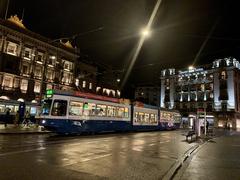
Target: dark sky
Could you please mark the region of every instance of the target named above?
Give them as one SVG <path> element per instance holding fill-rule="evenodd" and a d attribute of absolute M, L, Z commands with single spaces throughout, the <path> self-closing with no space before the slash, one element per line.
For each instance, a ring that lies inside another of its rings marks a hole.
<path fill-rule="evenodd" d="M 105 27 L 100 31 L 79 36 L 76 40 L 77 44 L 81 51 L 90 56 L 95 60 L 109 65 L 116 69 L 120 69 L 127 68 L 132 56 L 132 52 L 138 41 L 139 37 L 139 30 L 146 25 L 157 0 L 69 0 L 65 1 L 55 0 L 42 0 L 38 1 L 20 0 L 10 0 L 9 14 L 17 14 L 21 17 L 22 12 L 24 8 L 24 23 L 27 28 L 42 35 L 55 39 L 61 37 L 70 36 L 77 33 L 83 33 L 99 27 Z M 216 24 L 215 28 L 211 36 L 199 57 L 196 64 L 211 63 L 214 59 L 229 56 L 239 58 L 240 33 L 239 20 L 239 8 L 238 4 L 227 1 L 215 0 L 163 0 L 152 27 L 153 31 L 151 37 L 146 40 L 134 67 L 129 83 L 153 82 L 157 79 L 160 69 L 173 67 L 180 68 L 184 68 L 192 64 L 196 55 L 214 24 Z M 1 14 L 3 18 L 4 4 L 5 0 L 1 0 Z"/>

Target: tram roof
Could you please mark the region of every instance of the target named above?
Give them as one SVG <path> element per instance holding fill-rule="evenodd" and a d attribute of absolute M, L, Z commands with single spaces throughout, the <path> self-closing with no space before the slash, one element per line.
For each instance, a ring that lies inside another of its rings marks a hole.
<path fill-rule="evenodd" d="M 46 92 L 46 97 L 49 98 L 53 96 L 51 95 L 60 95 L 71 96 L 84 98 L 91 99 L 106 101 L 117 103 L 125 104 L 129 104 L 129 100 L 127 99 L 122 99 L 110 97 L 100 95 L 92 94 L 94 93 L 89 93 L 78 91 L 68 91 L 53 89 L 48 89 Z"/>

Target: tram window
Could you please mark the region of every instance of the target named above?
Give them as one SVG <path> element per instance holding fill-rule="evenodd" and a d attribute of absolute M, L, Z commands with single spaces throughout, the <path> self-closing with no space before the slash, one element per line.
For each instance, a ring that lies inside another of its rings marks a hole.
<path fill-rule="evenodd" d="M 156 121 L 156 115 L 154 114 L 150 114 L 150 123 L 155 123 Z"/>
<path fill-rule="evenodd" d="M 138 112 L 135 112 L 135 114 L 134 121 L 137 122 L 138 120 Z"/>
<path fill-rule="evenodd" d="M 96 104 L 94 103 L 88 103 L 89 115 L 94 116 L 96 115 Z"/>
<path fill-rule="evenodd" d="M 51 115 L 56 116 L 64 116 L 66 115 L 67 105 L 67 101 L 65 100 L 54 100 L 53 106 L 52 109 Z"/>
<path fill-rule="evenodd" d="M 78 102 L 70 101 L 69 114 L 70 115 L 76 116 L 74 115 L 78 116 L 82 115 L 83 111 L 83 103 L 82 102 Z"/>
<path fill-rule="evenodd" d="M 89 111 L 88 102 L 85 102 L 83 105 L 83 115 L 85 116 L 89 116 Z"/>
<path fill-rule="evenodd" d="M 140 112 L 139 111 L 139 115 L 138 118 L 139 122 L 143 123 L 144 121 L 144 113 Z"/>
<path fill-rule="evenodd" d="M 117 117 L 121 117 L 120 118 L 124 117 L 124 108 L 122 107 L 117 107 Z"/>
<path fill-rule="evenodd" d="M 4 112 L 5 110 L 5 105 L 2 105 L 1 103 L 0 108 L 0 112 Z"/>
<path fill-rule="evenodd" d="M 99 116 L 106 116 L 106 105 L 97 105 L 96 115 L 97 114 Z"/>
<path fill-rule="evenodd" d="M 49 115 L 51 105 L 52 101 L 53 100 L 48 99 L 46 100 L 44 100 L 42 106 L 42 114 L 45 115 Z"/>
<path fill-rule="evenodd" d="M 149 121 L 149 114 L 147 113 L 145 113 L 144 117 L 144 121 L 148 123 Z"/>
<path fill-rule="evenodd" d="M 125 117 L 128 118 L 129 116 L 129 109 L 127 108 L 125 108 Z"/>
<path fill-rule="evenodd" d="M 107 106 L 107 116 L 112 117 L 116 116 L 116 107 L 112 106 Z"/>

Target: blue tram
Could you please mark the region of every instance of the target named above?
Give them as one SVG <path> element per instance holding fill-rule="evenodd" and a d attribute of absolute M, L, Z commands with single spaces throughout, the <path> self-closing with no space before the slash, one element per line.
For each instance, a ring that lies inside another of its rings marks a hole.
<path fill-rule="evenodd" d="M 160 124 L 159 117 L 159 108 L 152 106 L 146 105 L 142 103 L 136 102 L 131 104 L 129 100 L 125 100 L 86 93 L 72 91 L 68 92 L 59 90 L 48 90 L 45 98 L 42 103 L 41 125 L 47 129 L 54 132 L 61 134 L 71 134 L 92 133 L 107 132 L 120 131 L 118 132 L 127 131 L 136 131 L 159 130 L 163 129 Z"/>

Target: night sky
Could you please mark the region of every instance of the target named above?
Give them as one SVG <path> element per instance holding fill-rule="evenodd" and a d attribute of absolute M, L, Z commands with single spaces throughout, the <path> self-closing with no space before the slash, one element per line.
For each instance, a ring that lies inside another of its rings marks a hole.
<path fill-rule="evenodd" d="M 152 35 L 145 42 L 137 60 L 128 83 L 155 83 L 161 69 L 174 67 L 177 68 L 184 68 L 192 64 L 198 51 L 208 35 L 211 29 L 214 29 L 211 35 L 195 64 L 200 64 L 211 63 L 214 59 L 231 56 L 238 58 L 240 57 L 239 45 L 240 45 L 239 7 L 237 3 L 231 3 L 227 1 L 213 0 L 163 0 L 152 27 Z M 9 12 L 8 16 L 16 14 L 21 17 L 24 8 L 24 24 L 28 29 L 53 39 L 68 36 L 79 33 L 83 33 L 103 26 L 102 30 L 80 36 L 75 39 L 76 44 L 84 54 L 88 54 L 92 60 L 110 65 L 114 69 L 123 69 L 127 68 L 132 56 L 132 52 L 138 41 L 140 29 L 144 27 L 147 23 L 156 2 L 156 0 L 72 0 L 65 1 L 51 0 L 31 1 L 27 0 L 10 0 Z M 6 0 L 1 0 L 1 17 L 4 17 L 4 13 Z"/>

